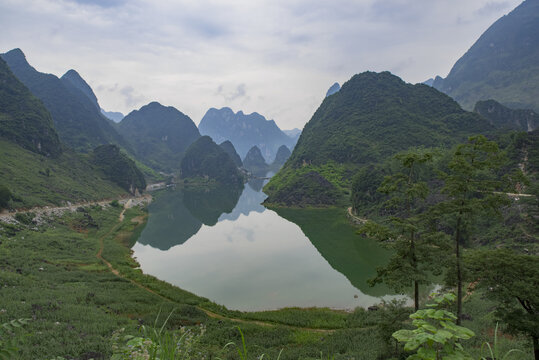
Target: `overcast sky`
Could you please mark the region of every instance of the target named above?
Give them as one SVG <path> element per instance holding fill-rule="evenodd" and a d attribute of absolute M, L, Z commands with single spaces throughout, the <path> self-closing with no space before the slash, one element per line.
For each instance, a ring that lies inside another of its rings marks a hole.
<path fill-rule="evenodd" d="M 120 111 L 125 114 L 152 101 L 174 106 L 198 123 L 208 108 L 226 106 L 249 113 L 255 111 L 276 122 L 283 129 L 302 128 L 320 104 L 328 88 L 336 81 L 342 84 L 353 75 L 367 70 L 376 71 L 388 70 L 411 83 L 421 82 L 437 74 L 445 77 L 454 63 L 493 22 L 520 4 L 521 0 L 231 0 L 0 0 L 0 53 L 21 47 L 30 64 L 39 71 L 61 75 L 72 68 L 78 71 L 94 90 L 102 107 L 109 111 Z"/>

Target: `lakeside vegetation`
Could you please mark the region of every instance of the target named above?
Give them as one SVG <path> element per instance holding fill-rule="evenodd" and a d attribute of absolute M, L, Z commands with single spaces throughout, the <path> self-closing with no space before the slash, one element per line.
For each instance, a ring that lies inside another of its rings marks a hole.
<path fill-rule="evenodd" d="M 391 357 L 396 348 L 390 334 L 404 324 L 409 311 L 389 303 L 375 312 L 358 309 L 351 313 L 326 309 L 284 309 L 276 311 L 247 313 L 228 310 L 216 304 L 142 273 L 130 255 L 130 248 L 143 228 L 146 214 L 140 207 L 126 210 L 123 222 L 117 221 L 122 208 L 92 206 L 52 219 L 41 225 L 9 225 L 2 223 L 0 251 L 1 283 L 0 296 L 2 300 L 0 324 L 19 318 L 31 320 L 21 328 L 3 336 L 4 341 L 8 337 L 22 359 L 49 359 L 60 356 L 66 359 L 110 358 L 114 346 L 123 345 L 119 333 L 140 336 L 140 326 L 152 327 L 159 313 L 168 315 L 172 312 L 164 328 L 166 332 L 198 331 L 203 323 L 205 330 L 193 346 L 194 358 L 215 358 L 238 359 L 235 348 L 224 346 L 231 341 L 241 345 L 241 337 L 236 327 L 241 326 L 250 354 L 259 357 L 262 353 L 268 358 L 294 359 L 318 359 L 324 357 L 367 359 Z M 492 318 L 484 306 L 485 301 L 479 292 L 468 297 L 463 306 L 474 321 L 464 321 L 463 325 L 472 328 L 478 336 L 466 349 L 479 355 L 481 341 L 491 341 Z M 501 349 L 518 348 L 527 350 L 526 339 L 500 337 Z M 97 254 L 107 261 L 102 263 Z M 112 272 L 107 263 L 118 273 Z"/>

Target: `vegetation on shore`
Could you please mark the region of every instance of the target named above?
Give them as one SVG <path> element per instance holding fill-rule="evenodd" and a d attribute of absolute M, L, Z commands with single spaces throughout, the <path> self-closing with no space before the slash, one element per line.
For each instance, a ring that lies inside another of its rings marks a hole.
<path fill-rule="evenodd" d="M 30 208 L 36 206 L 60 205 L 70 202 L 94 201 L 109 198 L 115 198 L 122 195 L 127 195 L 126 191 L 114 183 L 106 180 L 107 176 L 85 155 L 77 154 L 67 150 L 56 158 L 52 158 L 34 153 L 8 141 L 0 138 L 0 152 L 2 159 L 0 163 L 0 176 L 4 186 L 8 188 L 12 195 L 7 208 Z"/>

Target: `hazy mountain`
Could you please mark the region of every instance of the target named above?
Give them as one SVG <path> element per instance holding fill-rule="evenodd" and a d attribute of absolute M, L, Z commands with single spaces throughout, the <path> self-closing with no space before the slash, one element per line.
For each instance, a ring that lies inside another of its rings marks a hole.
<path fill-rule="evenodd" d="M 229 141 L 228 140 L 218 145 L 231 157 L 232 161 L 233 160 L 237 167 L 242 167 L 243 165 L 241 158 L 240 158 L 235 149 L 233 144 Z"/>
<path fill-rule="evenodd" d="M 283 130 L 284 133 L 289 136 L 292 140 L 292 142 L 289 148 L 292 149 L 294 148 L 301 134 L 301 130 L 297 128 L 295 128 L 291 130 Z"/>
<path fill-rule="evenodd" d="M 285 134 L 292 138 L 296 138 L 297 137 L 301 134 L 301 130 L 297 128 L 293 128 L 295 129 L 287 130 L 282 130 Z"/>
<path fill-rule="evenodd" d="M 257 146 L 253 146 L 248 152 L 245 157 L 243 161 L 243 167 L 250 172 L 254 174 L 260 175 L 265 173 L 268 169 L 268 165 L 265 160 L 260 150 Z"/>
<path fill-rule="evenodd" d="M 231 141 L 241 158 L 245 157 L 247 153 L 253 146 L 257 146 L 261 151 L 263 157 L 268 161 L 274 158 L 278 149 L 282 144 L 293 148 L 294 140 L 281 131 L 273 120 L 266 120 L 265 117 L 257 113 L 245 114 L 241 111 L 235 113 L 229 108 L 226 107 L 221 109 L 212 108 L 208 110 L 200 122 L 199 127 L 201 134 L 210 136 L 215 142 L 220 143 L 226 140 Z"/>
<path fill-rule="evenodd" d="M 62 147 L 58 136 L 54 128 L 52 117 L 45 107 L 42 102 L 32 95 L 28 88 L 18 80 L 8 67 L 4 61 L 0 58 L 0 137 L 4 138 L 26 149 L 43 155 L 57 157 L 62 151 Z"/>
<path fill-rule="evenodd" d="M 291 151 L 290 150 L 287 146 L 283 145 L 278 149 L 278 150 L 275 158 L 272 164 L 272 167 L 276 165 L 280 167 L 281 166 L 286 162 L 291 155 Z"/>
<path fill-rule="evenodd" d="M 500 128 L 512 129 L 522 131 L 532 131 L 536 129 L 539 123 L 539 114 L 538 114 L 532 110 L 517 109 L 517 110 L 506 107 L 494 100 L 478 101 L 473 110 L 487 119 L 491 125 Z"/>
<path fill-rule="evenodd" d="M 138 159 L 155 169 L 169 172 L 179 169 L 183 154 L 190 144 L 200 137 L 197 127 L 189 117 L 173 107 L 161 105 L 157 102 L 153 102 L 128 114 L 118 125 L 118 130 L 131 145 Z"/>
<path fill-rule="evenodd" d="M 429 86 L 433 86 L 435 79 L 433 78 L 429 78 L 429 79 L 421 83 Z"/>
<path fill-rule="evenodd" d="M 88 152 L 102 144 L 114 143 L 127 147 L 129 147 L 108 121 L 101 115 L 99 110 L 86 93 L 80 90 L 81 83 L 79 77 L 73 72 L 61 81 L 56 75 L 40 73 L 27 63 L 24 53 L 19 49 L 14 49 L 0 56 L 4 59 L 14 74 L 35 96 L 41 100 L 52 116 L 56 130 L 62 142 L 79 151 Z"/>
<path fill-rule="evenodd" d="M 67 81 L 74 87 L 80 91 L 87 96 L 90 101 L 94 104 L 97 109 L 100 109 L 97 98 L 91 88 L 81 76 L 75 70 L 71 69 L 62 76 L 61 79 L 63 81 Z"/>
<path fill-rule="evenodd" d="M 396 153 L 414 146 L 450 146 L 465 139 L 469 136 L 492 128 L 484 118 L 476 114 L 465 111 L 451 98 L 431 87 L 421 84 L 412 85 L 387 72 L 378 73 L 366 72 L 354 76 L 344 84 L 339 92 L 326 98 L 310 120 L 305 126 L 298 142 L 286 164 L 270 181 L 264 189 L 269 196 L 268 203 L 282 203 L 282 200 L 293 201 L 310 198 L 310 204 L 317 204 L 319 197 L 328 197 L 320 191 L 324 189 L 333 194 L 334 189 L 326 184 L 325 179 L 345 192 L 350 178 L 362 165 L 379 162 Z M 291 196 L 290 192 L 299 187 L 291 184 L 300 184 L 308 179 L 313 187 L 309 189 L 302 186 L 302 196 Z M 334 174 L 329 178 L 324 178 L 324 174 Z"/>
<path fill-rule="evenodd" d="M 327 97 L 334 94 L 339 91 L 341 87 L 340 87 L 339 83 L 335 82 L 328 90 L 326 94 L 326 98 Z"/>
<path fill-rule="evenodd" d="M 123 113 L 119 112 L 114 112 L 112 111 L 108 112 L 101 108 L 100 110 L 102 115 L 116 123 L 119 123 L 125 116 Z"/>
<path fill-rule="evenodd" d="M 437 78 L 434 82 L 434 87 L 450 95 L 466 109 L 471 110 L 476 102 L 480 100 L 494 99 L 507 106 L 514 108 L 528 108 L 539 112 L 539 59 L 539 0 L 527 0 L 522 3 L 509 14 L 501 18 L 488 28 L 467 52 L 457 61 L 445 79 Z"/>
<path fill-rule="evenodd" d="M 194 178 L 204 178 L 213 180 L 223 185 L 237 186 L 242 187 L 244 179 L 242 174 L 230 156 L 208 136 L 202 136 L 189 146 L 181 162 L 181 177 L 185 179 Z"/>

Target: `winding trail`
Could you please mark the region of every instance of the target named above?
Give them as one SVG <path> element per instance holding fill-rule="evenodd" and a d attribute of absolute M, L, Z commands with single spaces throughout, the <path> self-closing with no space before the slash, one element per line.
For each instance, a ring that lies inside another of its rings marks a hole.
<path fill-rule="evenodd" d="M 347 213 L 348 215 L 354 223 L 361 225 L 366 223 L 368 220 L 368 219 L 357 217 L 359 216 L 354 215 L 352 211 L 352 207 L 348 207 L 347 209 Z"/>

